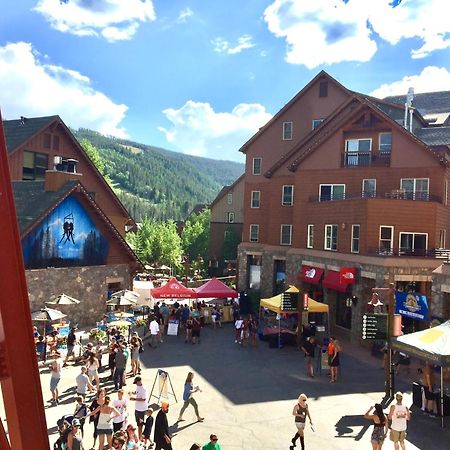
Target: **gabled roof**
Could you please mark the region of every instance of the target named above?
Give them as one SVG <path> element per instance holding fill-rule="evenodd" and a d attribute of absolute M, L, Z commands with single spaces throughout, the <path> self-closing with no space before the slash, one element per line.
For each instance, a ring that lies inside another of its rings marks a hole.
<path fill-rule="evenodd" d="M 76 189 L 80 181 L 74 180 L 66 183 L 58 190 L 54 192 L 47 192 L 44 188 L 44 181 L 13 181 L 12 184 L 14 195 L 18 222 L 21 235 L 28 234 L 25 232 L 34 227 L 39 220 L 44 217 Z"/>
<path fill-rule="evenodd" d="M 240 181 L 244 179 L 245 175 L 245 173 L 244 173 L 230 185 L 224 186 L 209 206 L 210 209 L 221 199 L 237 185 Z"/>
<path fill-rule="evenodd" d="M 55 192 L 45 191 L 43 181 L 14 181 L 12 184 L 21 238 L 24 237 L 37 226 L 60 204 L 75 191 L 79 191 L 87 200 L 96 211 L 102 220 L 120 242 L 125 251 L 135 260 L 142 270 L 143 266 L 138 257 L 112 223 L 99 207 L 80 181 L 74 180 L 68 182 Z"/>
<path fill-rule="evenodd" d="M 3 120 L 3 124 L 8 154 L 11 153 L 41 131 L 44 128 L 50 126 L 53 122 L 61 120 L 58 115 L 51 116 L 32 118 L 26 118 L 15 120 Z"/>
<path fill-rule="evenodd" d="M 129 213 L 119 199 L 110 186 L 88 156 L 76 138 L 58 115 L 34 118 L 25 118 L 17 120 L 4 120 L 3 123 L 7 148 L 9 154 L 14 152 L 24 145 L 37 134 L 40 133 L 51 125 L 55 123 L 63 127 L 69 138 L 90 167 L 96 172 L 99 179 L 101 179 L 102 183 L 113 198 L 115 202 L 132 223 L 136 225 Z"/>
<path fill-rule="evenodd" d="M 432 146 L 436 146 L 441 145 L 450 146 L 450 126 L 446 126 L 444 127 L 433 127 L 416 129 L 415 134 L 426 144 Z"/>
<path fill-rule="evenodd" d="M 372 111 L 388 121 L 401 132 L 406 134 L 417 143 L 427 150 L 441 163 L 445 163 L 445 159 L 439 153 L 432 150 L 418 137 L 407 130 L 393 119 L 367 98 L 363 98 L 359 96 L 354 96 L 344 104 L 349 107 L 346 111 L 341 108 L 338 110 L 318 128 L 312 139 L 294 148 L 290 153 L 291 158 L 298 152 L 299 156 L 289 164 L 288 169 L 294 172 L 303 160 L 313 151 L 326 140 L 333 135 L 337 128 L 347 121 L 365 107 L 371 109 Z M 282 166 L 284 164 L 278 164 L 275 170 Z M 271 175 L 273 172 L 265 176 Z"/>
<path fill-rule="evenodd" d="M 304 95 L 310 88 L 313 85 L 321 78 L 326 78 L 347 93 L 352 94 L 349 90 L 326 72 L 322 70 L 300 91 L 284 106 L 262 127 L 238 150 L 245 154 L 248 146 L 255 140 L 268 128 L 278 119 L 278 117 L 291 107 L 292 105 L 296 103 L 298 99 Z"/>
<path fill-rule="evenodd" d="M 422 93 L 414 94 L 412 105 L 415 108 L 420 112 L 422 116 L 432 113 L 441 113 L 450 112 L 450 91 L 441 91 L 439 92 Z M 393 103 L 404 105 L 406 101 L 406 95 L 402 95 L 398 96 L 391 96 L 384 98 L 384 100 Z"/>

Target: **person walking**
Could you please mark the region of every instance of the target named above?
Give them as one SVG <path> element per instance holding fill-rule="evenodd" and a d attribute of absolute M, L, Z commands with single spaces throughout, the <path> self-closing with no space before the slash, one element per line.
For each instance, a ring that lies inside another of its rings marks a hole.
<path fill-rule="evenodd" d="M 152 416 L 153 412 L 153 408 L 148 408 L 147 412 L 146 413 L 147 417 L 145 423 L 144 429 L 142 435 L 142 439 L 144 443 L 144 447 L 147 447 L 147 441 L 149 441 L 149 444 L 148 449 L 151 449 L 154 445 L 151 439 L 151 433 L 153 426 L 154 422 L 154 418 Z"/>
<path fill-rule="evenodd" d="M 382 405 L 377 403 L 375 406 L 370 407 L 368 411 L 364 414 L 364 418 L 372 421 L 374 426 L 373 431 L 371 437 L 371 443 L 374 450 L 381 450 L 388 431 L 388 421 L 386 416 L 383 411 Z M 374 410 L 374 414 L 371 414 L 372 410 Z"/>
<path fill-rule="evenodd" d="M 340 365 L 340 359 L 339 354 L 340 356 L 341 348 L 339 343 L 335 338 L 330 338 L 331 350 L 329 345 L 328 353 L 329 357 L 329 362 L 331 377 L 330 382 L 332 383 L 337 382 L 338 374 L 338 369 Z"/>
<path fill-rule="evenodd" d="M 296 446 L 296 441 L 298 437 L 300 440 L 301 446 L 301 450 L 305 450 L 304 436 L 304 432 L 306 421 L 306 417 L 308 417 L 312 428 L 312 421 L 309 410 L 307 402 L 307 396 L 303 393 L 299 396 L 297 404 L 293 407 L 292 415 L 295 416 L 295 424 L 297 428 L 297 431 L 295 435 L 291 440 L 292 444 L 290 447 L 291 450 Z"/>
<path fill-rule="evenodd" d="M 315 350 L 316 344 L 314 336 L 310 336 L 304 341 L 301 348 L 305 354 L 306 360 L 307 376 L 311 377 L 312 379 L 314 376 L 314 366 Z"/>
<path fill-rule="evenodd" d="M 150 341 L 149 346 L 153 347 L 151 348 L 156 348 L 158 344 L 160 332 L 160 328 L 155 316 L 153 316 L 149 326 L 150 336 Z"/>
<path fill-rule="evenodd" d="M 86 364 L 86 366 L 88 370 L 88 374 L 90 382 L 93 384 L 94 379 L 95 380 L 97 389 L 99 388 L 99 379 L 98 370 L 100 366 L 97 358 L 96 358 L 94 353 L 91 353 Z"/>
<path fill-rule="evenodd" d="M 80 420 L 75 417 L 72 421 L 70 433 L 67 436 L 67 450 L 84 450 L 82 439 L 82 433 L 80 430 L 81 427 Z"/>
<path fill-rule="evenodd" d="M 118 390 L 122 389 L 124 382 L 124 376 L 126 368 L 126 363 L 127 359 L 122 346 L 123 345 L 117 344 L 115 351 L 116 352 L 115 361 L 115 368 L 113 377 L 115 389 Z"/>
<path fill-rule="evenodd" d="M 95 410 L 90 412 L 86 417 L 98 414 L 97 433 L 99 440 L 99 450 L 104 450 L 105 438 L 106 437 L 108 448 L 112 448 L 113 429 L 113 425 L 112 420 L 120 414 L 115 407 L 110 406 L 110 396 L 105 396 L 103 404 L 98 406 Z"/>
<path fill-rule="evenodd" d="M 140 349 L 141 347 L 139 342 L 136 336 L 132 336 L 130 343 L 131 357 L 131 376 L 136 376 L 140 370 Z"/>
<path fill-rule="evenodd" d="M 95 388 L 94 387 L 90 381 L 88 376 L 87 373 L 87 369 L 84 365 L 83 367 L 82 365 L 80 374 L 76 377 L 75 381 L 76 381 L 76 394 L 84 399 L 86 397 L 87 391 L 92 392 L 90 393 L 95 392 Z"/>
<path fill-rule="evenodd" d="M 193 320 L 190 314 L 190 310 L 189 312 L 189 315 L 187 319 L 186 320 L 186 332 L 185 343 L 191 343 L 192 341 L 192 336 Z"/>
<path fill-rule="evenodd" d="M 118 398 L 113 401 L 112 406 L 119 412 L 118 416 L 114 417 L 113 422 L 113 428 L 114 432 L 116 432 L 123 429 L 124 422 L 126 418 L 128 402 L 126 398 L 124 397 L 124 393 L 122 389 L 119 389 L 117 394 Z"/>
<path fill-rule="evenodd" d="M 202 447 L 202 450 L 221 450 L 221 447 L 219 443 L 218 442 L 218 438 L 216 434 L 211 434 L 210 437 L 210 442 L 206 444 Z"/>
<path fill-rule="evenodd" d="M 197 317 L 193 317 L 192 322 L 192 344 L 200 343 L 201 323 L 200 319 Z"/>
<path fill-rule="evenodd" d="M 184 385 L 183 398 L 184 403 L 178 418 L 178 422 L 183 421 L 182 416 L 186 409 L 190 404 L 193 406 L 197 419 L 197 421 L 201 422 L 205 419 L 199 416 L 198 405 L 196 401 L 193 397 L 193 394 L 200 391 L 199 386 L 193 387 L 193 379 L 194 375 L 193 372 L 189 372 Z"/>
<path fill-rule="evenodd" d="M 406 431 L 407 427 L 407 423 L 410 419 L 410 411 L 406 406 L 402 404 L 403 395 L 400 391 L 395 394 L 396 404 L 391 405 L 388 417 L 391 421 L 391 439 L 394 443 L 395 450 L 399 450 L 399 446 L 401 446 L 402 450 L 406 450 L 405 443 Z"/>
<path fill-rule="evenodd" d="M 169 431 L 167 416 L 169 409 L 169 402 L 161 402 L 161 408 L 158 413 L 155 420 L 154 440 L 155 446 L 155 450 L 172 450 L 171 441 L 172 441 L 172 437 Z"/>
<path fill-rule="evenodd" d="M 242 330 L 244 321 L 242 320 L 241 316 L 237 316 L 239 317 L 235 320 L 235 343 L 237 343 L 241 344 L 242 340 Z"/>
<path fill-rule="evenodd" d="M 149 396 L 147 388 L 143 385 L 141 376 L 137 376 L 133 382 L 136 386 L 135 392 L 130 392 L 130 400 L 135 402 L 135 416 L 136 424 L 138 428 L 139 439 L 143 438 L 142 437 L 142 430 L 145 419 L 145 415 L 148 408 L 148 400 Z"/>
<path fill-rule="evenodd" d="M 104 404 L 105 399 L 106 395 L 106 388 L 100 388 L 97 393 L 97 397 L 93 400 L 89 408 L 91 412 L 96 410 L 99 406 Z M 95 414 L 90 414 L 89 421 L 93 423 L 94 428 L 93 435 L 94 441 L 91 450 L 94 450 L 97 438 L 98 437 L 97 428 L 99 417 L 99 411 Z"/>
<path fill-rule="evenodd" d="M 63 367 L 66 367 L 68 362 L 69 358 L 74 357 L 74 349 L 77 342 L 76 332 L 76 328 L 71 328 L 70 332 L 67 336 L 67 352 L 66 356 L 64 360 Z"/>
<path fill-rule="evenodd" d="M 59 404 L 59 396 L 58 385 L 60 381 L 61 377 L 61 367 L 59 362 L 55 360 L 51 363 L 50 368 L 51 375 L 50 382 L 50 389 L 52 396 L 51 402 L 55 406 Z"/>
<path fill-rule="evenodd" d="M 81 435 L 84 436 L 84 430 L 85 418 L 89 412 L 89 409 L 84 401 L 83 397 L 80 396 L 76 398 L 76 405 L 75 409 L 74 414 L 73 413 L 74 418 L 79 420 L 80 424 Z"/>

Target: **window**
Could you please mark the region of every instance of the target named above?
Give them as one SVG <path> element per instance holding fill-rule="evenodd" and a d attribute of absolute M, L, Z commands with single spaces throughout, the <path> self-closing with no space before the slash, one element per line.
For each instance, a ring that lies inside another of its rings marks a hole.
<path fill-rule="evenodd" d="M 227 204 L 230 205 L 232 204 L 233 200 L 233 195 L 232 193 L 228 193 L 227 196 Z"/>
<path fill-rule="evenodd" d="M 252 171 L 253 175 L 261 175 L 261 172 L 262 158 L 258 157 L 254 157 L 256 158 L 253 158 Z"/>
<path fill-rule="evenodd" d="M 314 246 L 314 225 L 312 224 L 308 224 L 307 229 L 307 248 L 313 248 Z"/>
<path fill-rule="evenodd" d="M 225 230 L 224 233 L 224 241 L 227 241 L 232 239 L 233 237 L 233 231 L 231 230 Z"/>
<path fill-rule="evenodd" d="M 393 252 L 393 237 L 394 227 L 392 226 L 380 226 L 379 243 L 379 250 L 380 254 L 392 254 Z"/>
<path fill-rule="evenodd" d="M 446 231 L 445 229 L 441 229 L 439 233 L 439 247 L 437 248 L 444 249 L 446 248 Z"/>
<path fill-rule="evenodd" d="M 382 153 L 389 153 L 391 152 L 392 144 L 392 133 L 388 132 L 384 133 L 380 133 L 379 138 L 379 152 Z"/>
<path fill-rule="evenodd" d="M 284 185 L 282 188 L 282 205 L 285 206 L 292 206 L 293 204 L 293 198 L 294 186 L 292 185 Z"/>
<path fill-rule="evenodd" d="M 250 227 L 250 242 L 258 242 L 259 240 L 259 225 L 257 224 L 251 224 Z"/>
<path fill-rule="evenodd" d="M 335 321 L 337 325 L 343 327 L 347 329 L 351 329 L 352 321 L 351 319 L 352 315 L 352 309 L 350 305 L 349 307 L 346 301 L 347 294 L 336 292 L 336 302 L 334 302 L 336 306 Z"/>
<path fill-rule="evenodd" d="M 413 178 L 411 179 L 401 179 L 400 188 L 404 190 L 406 199 L 415 200 L 429 200 L 429 178 Z"/>
<path fill-rule="evenodd" d="M 351 246 L 351 252 L 354 253 L 359 253 L 360 249 L 360 225 L 353 224 L 355 225 L 352 225 Z"/>
<path fill-rule="evenodd" d="M 335 223 L 331 225 L 325 225 L 325 234 L 324 249 L 327 250 L 331 250 L 336 251 L 337 249 L 337 237 L 338 227 Z"/>
<path fill-rule="evenodd" d="M 234 223 L 235 215 L 235 213 L 233 212 L 227 212 L 226 215 L 226 221 L 229 223 Z"/>
<path fill-rule="evenodd" d="M 327 97 L 328 95 L 328 82 L 326 81 L 321 81 L 319 85 L 319 97 Z"/>
<path fill-rule="evenodd" d="M 410 253 L 418 255 L 425 255 L 427 248 L 428 234 L 424 233 L 417 233 L 401 232 L 400 235 L 399 254 Z"/>
<path fill-rule="evenodd" d="M 259 208 L 260 206 L 260 191 L 252 191 L 251 194 L 251 208 Z"/>
<path fill-rule="evenodd" d="M 363 179 L 362 186 L 362 197 L 365 198 L 375 198 L 376 196 L 376 179 Z"/>
<path fill-rule="evenodd" d="M 325 119 L 313 119 L 312 124 L 312 129 L 314 130 L 320 126 L 324 120 Z"/>
<path fill-rule="evenodd" d="M 372 139 L 347 139 L 345 145 L 345 166 L 369 166 L 371 163 L 371 155 Z"/>
<path fill-rule="evenodd" d="M 344 200 L 345 196 L 345 184 L 330 184 L 328 185 L 324 184 L 319 186 L 319 201 Z"/>
<path fill-rule="evenodd" d="M 282 226 L 281 224 L 280 243 L 282 245 L 291 245 L 292 243 L 292 225 L 283 224 Z"/>
<path fill-rule="evenodd" d="M 46 132 L 43 136 L 43 147 L 47 149 L 50 149 L 51 147 L 51 134 L 47 133 Z"/>
<path fill-rule="evenodd" d="M 283 140 L 292 140 L 293 132 L 293 122 L 283 122 Z"/>
<path fill-rule="evenodd" d="M 31 180 L 35 180 L 37 181 L 45 179 L 45 172 L 48 168 L 48 154 L 36 153 L 37 152 L 23 151 L 23 172 L 22 179 L 27 181 Z"/>

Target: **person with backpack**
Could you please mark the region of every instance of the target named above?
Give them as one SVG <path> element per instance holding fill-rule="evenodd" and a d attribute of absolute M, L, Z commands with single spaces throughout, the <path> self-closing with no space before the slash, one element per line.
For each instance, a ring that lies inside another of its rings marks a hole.
<path fill-rule="evenodd" d="M 84 432 L 85 416 L 89 413 L 89 409 L 85 403 L 84 402 L 83 397 L 80 396 L 76 398 L 77 405 L 76 403 L 76 405 L 74 414 L 74 418 L 79 420 L 80 424 L 80 428 L 82 437 L 84 437 Z"/>
<path fill-rule="evenodd" d="M 67 367 L 67 362 L 70 357 L 74 357 L 74 349 L 77 342 L 77 338 L 75 333 L 76 329 L 77 328 L 73 327 L 67 337 L 67 352 L 66 356 L 64 360 L 63 367 Z"/>

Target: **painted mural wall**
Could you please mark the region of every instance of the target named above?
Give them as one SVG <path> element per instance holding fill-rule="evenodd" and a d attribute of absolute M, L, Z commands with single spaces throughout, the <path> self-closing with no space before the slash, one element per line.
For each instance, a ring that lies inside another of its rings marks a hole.
<path fill-rule="evenodd" d="M 106 264 L 108 253 L 108 241 L 100 232 L 90 216 L 78 200 L 74 197 L 68 197 L 53 211 L 43 220 L 39 226 L 23 239 L 22 243 L 25 268 L 31 269 L 54 267 L 89 266 Z"/>

